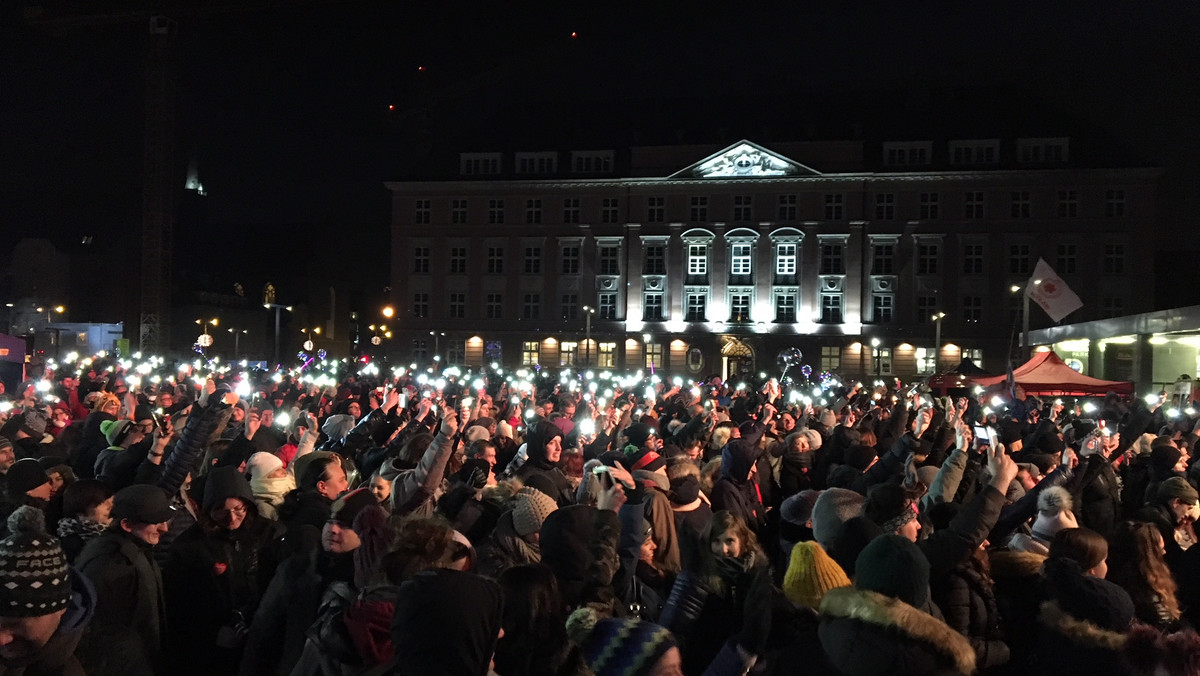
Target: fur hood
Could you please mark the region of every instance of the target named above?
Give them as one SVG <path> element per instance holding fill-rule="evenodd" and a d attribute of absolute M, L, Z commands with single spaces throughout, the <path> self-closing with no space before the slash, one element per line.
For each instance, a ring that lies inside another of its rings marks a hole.
<path fill-rule="evenodd" d="M 976 655 L 967 639 L 944 622 L 904 602 L 873 592 L 852 587 L 831 589 L 824 597 L 821 603 L 820 612 L 823 617 L 851 619 L 881 628 L 915 640 L 947 658 L 961 674 L 970 674 L 975 671 Z"/>
<path fill-rule="evenodd" d="M 1061 634 L 1076 643 L 1084 646 L 1117 652 L 1124 648 L 1128 637 L 1124 634 L 1104 629 L 1090 622 L 1071 616 L 1055 601 L 1048 601 L 1042 604 L 1038 621 L 1046 628 Z"/>
<path fill-rule="evenodd" d="M 1047 557 L 1041 553 L 1029 551 L 1009 550 L 996 550 L 989 554 L 992 578 L 1015 578 L 1035 576 L 1040 574 L 1042 566 Z"/>

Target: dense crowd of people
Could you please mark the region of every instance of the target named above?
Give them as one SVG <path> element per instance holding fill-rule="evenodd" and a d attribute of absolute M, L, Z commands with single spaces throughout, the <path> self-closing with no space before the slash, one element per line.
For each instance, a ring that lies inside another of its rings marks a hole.
<path fill-rule="evenodd" d="M 546 676 L 804 674 L 1200 674 L 1200 553 L 1194 524 L 1200 515 L 1200 465 L 1192 461 L 1200 419 L 1165 412 L 1160 399 L 1042 400 L 1016 389 L 941 397 L 896 382 L 867 385 L 824 379 L 811 399 L 812 383 L 608 379 L 604 398 L 578 372 L 517 382 L 488 370 L 469 379 L 359 373 L 321 387 L 293 372 L 189 373 L 143 380 L 119 362 L 101 359 L 26 381 L 0 404 L 0 674 L 213 674 Z"/>

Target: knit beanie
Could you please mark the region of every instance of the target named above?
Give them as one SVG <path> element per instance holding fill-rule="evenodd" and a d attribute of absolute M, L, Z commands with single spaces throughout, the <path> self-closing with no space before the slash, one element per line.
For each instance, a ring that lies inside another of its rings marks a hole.
<path fill-rule="evenodd" d="M 13 446 L 12 442 L 6 437 L 0 435 L 0 450 L 8 448 L 12 448 Z"/>
<path fill-rule="evenodd" d="M 1173 499 L 1178 499 L 1187 504 L 1194 505 L 1200 500 L 1200 494 L 1185 478 L 1176 476 L 1164 480 L 1159 486 L 1157 492 L 1157 497 L 1164 502 Z M 12 471 L 10 468 L 10 477 Z"/>
<path fill-rule="evenodd" d="M 30 437 L 40 440 L 44 434 L 48 421 L 44 413 L 38 410 L 29 410 L 24 413 L 21 427 L 20 429 Z"/>
<path fill-rule="evenodd" d="M 535 532 L 539 532 L 546 517 L 557 509 L 557 504 L 555 500 L 538 490 L 528 487 L 521 489 L 516 496 L 513 511 L 513 524 L 518 535 L 525 536 Z"/>
<path fill-rule="evenodd" d="M 283 467 L 283 461 L 277 456 L 272 453 L 259 451 L 251 455 L 247 462 L 246 468 L 251 480 L 260 479 L 264 478 L 276 470 Z"/>
<path fill-rule="evenodd" d="M 1150 465 L 1161 474 L 1167 474 L 1171 472 L 1182 456 L 1181 452 L 1173 446 L 1162 444 L 1154 447 L 1150 454 Z"/>
<path fill-rule="evenodd" d="M 879 526 L 884 533 L 894 533 L 917 518 L 915 504 L 906 490 L 896 484 L 878 484 L 870 489 L 866 501 L 863 506 L 863 515 Z"/>
<path fill-rule="evenodd" d="M 815 505 L 822 492 L 817 490 L 806 489 L 784 500 L 780 508 L 780 517 L 784 520 L 795 525 L 805 526 L 812 517 Z"/>
<path fill-rule="evenodd" d="M 812 513 L 813 533 L 814 537 L 823 547 L 827 547 L 829 541 L 840 525 L 851 518 L 861 514 L 864 500 L 863 496 L 855 491 L 839 488 L 829 488 L 822 492 L 814 504 Z"/>
<path fill-rule="evenodd" d="M 10 468 L 6 476 L 10 496 L 18 497 L 49 482 L 49 477 L 36 459 L 26 458 L 15 462 Z"/>
<path fill-rule="evenodd" d="M 869 446 L 857 445 L 851 447 L 845 451 L 846 464 L 852 467 L 859 472 L 864 472 L 878 456 L 877 450 Z"/>
<path fill-rule="evenodd" d="M 662 458 L 660 454 L 653 450 L 640 447 L 636 450 L 632 450 L 627 453 L 628 460 L 622 463 L 628 471 L 641 470 L 652 471 L 664 469 L 666 465 L 666 461 Z"/>
<path fill-rule="evenodd" d="M 486 426 L 475 424 L 468 428 L 466 432 L 466 438 L 468 444 L 478 440 L 487 440 L 491 438 L 491 436 Z"/>
<path fill-rule="evenodd" d="M 803 605 L 814 609 L 819 608 L 821 600 L 826 592 L 834 588 L 850 586 L 851 582 L 844 571 L 825 551 L 820 545 L 814 542 L 800 542 L 793 547 L 790 558 L 790 562 L 784 577 L 782 588 L 787 598 L 795 604 Z"/>
<path fill-rule="evenodd" d="M 0 617 L 36 617 L 48 615 L 66 608 L 71 598 L 70 574 L 67 559 L 58 541 L 46 533 L 45 517 L 41 510 L 28 506 L 20 506 L 8 517 L 7 525 L 11 534 L 0 542 L 0 578 L 7 580 L 0 588 Z"/>
<path fill-rule="evenodd" d="M 894 534 L 886 534 L 872 540 L 857 557 L 855 586 L 860 589 L 876 592 L 888 597 L 897 599 L 919 609 L 924 609 L 929 600 L 930 565 L 925 556 L 915 544 L 902 536 Z"/>
<path fill-rule="evenodd" d="M 822 447 L 823 437 L 820 432 L 812 429 L 807 429 L 803 431 L 808 440 L 810 450 L 814 451 L 818 450 Z"/>
<path fill-rule="evenodd" d="M 671 491 L 667 494 L 671 503 L 677 505 L 689 505 L 696 501 L 700 495 L 700 484 L 698 478 L 690 474 L 670 480 Z"/>
<path fill-rule="evenodd" d="M 119 446 L 124 440 L 131 430 L 132 421 L 126 420 L 107 420 L 100 423 L 100 431 L 104 436 L 110 447 Z"/>
<path fill-rule="evenodd" d="M 505 421 L 499 421 L 497 424 L 497 435 L 512 440 L 514 439 L 512 425 Z"/>
<path fill-rule="evenodd" d="M 647 424 L 639 422 L 629 426 L 624 432 L 630 444 L 639 447 L 644 447 L 652 434 L 653 436 L 653 429 Z"/>
<path fill-rule="evenodd" d="M 1046 588 L 1052 599 L 1058 602 L 1061 608 L 1072 617 L 1089 622 L 1107 631 L 1124 632 L 1130 628 L 1135 616 L 1135 606 L 1129 595 L 1123 588 L 1109 581 L 1084 574 L 1078 562 L 1063 557 L 1047 560 L 1043 565 L 1043 573 L 1047 583 Z"/>
<path fill-rule="evenodd" d="M 832 429 L 837 423 L 836 416 L 831 408 L 825 408 L 822 412 L 819 419 L 820 423 L 827 429 Z"/>
<path fill-rule="evenodd" d="M 869 543 L 884 533 L 879 526 L 864 516 L 856 516 L 842 524 L 835 532 L 826 551 L 839 565 L 846 574 L 852 578 L 856 575 L 856 566 L 858 556 Z"/>
<path fill-rule="evenodd" d="M 1061 529 L 1078 527 L 1077 521 L 1072 511 L 1073 503 L 1070 493 L 1064 488 L 1060 486 L 1051 486 L 1041 492 L 1038 496 L 1038 513 L 1032 528 L 1032 533 L 1035 538 L 1048 543 Z"/>
<path fill-rule="evenodd" d="M 331 507 L 331 519 L 336 521 L 344 527 L 352 527 L 356 516 L 367 507 L 378 506 L 378 500 L 368 488 L 359 488 L 343 495 L 336 500 Z"/>
<path fill-rule="evenodd" d="M 579 645 L 594 676 L 647 676 L 652 673 L 656 664 L 676 643 L 670 631 L 656 624 L 629 618 L 613 618 L 598 620 L 595 611 L 589 608 L 584 608 L 573 613 L 567 622 L 568 635 Z"/>

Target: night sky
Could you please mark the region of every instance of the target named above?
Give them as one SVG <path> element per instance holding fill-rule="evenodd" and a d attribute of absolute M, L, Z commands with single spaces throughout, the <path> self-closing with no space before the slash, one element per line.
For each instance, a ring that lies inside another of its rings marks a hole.
<path fill-rule="evenodd" d="M 975 104 L 953 124 L 980 132 L 1001 128 L 1005 137 L 1056 130 L 1069 125 L 1110 141 L 1124 162 L 1165 167 L 1162 198 L 1168 232 L 1190 232 L 1200 180 L 1200 5 L 1186 1 L 1056 3 L 945 3 L 943 12 L 914 3 L 788 3 L 782 8 L 646 3 L 638 11 L 604 3 L 490 3 L 254 2 L 47 2 L 40 17 L 72 16 L 77 7 L 166 8 L 180 22 L 177 137 L 180 171 L 193 156 L 208 194 L 176 236 L 180 245 L 211 247 L 234 269 L 262 262 L 244 251 L 270 249 L 290 258 L 360 257 L 379 273 L 354 271 L 368 286 L 387 279 L 388 214 L 385 180 L 420 177 L 461 150 L 562 149 L 670 142 L 726 143 L 739 139 L 803 138 L 788 127 L 816 119 L 819 136 L 843 137 L 848 104 L 872 106 L 867 122 L 891 121 L 899 134 L 914 120 L 939 120 L 945 91 L 964 91 Z M 145 21 L 35 22 L 27 20 L 19 2 L 0 17 L 0 256 L 22 236 L 48 236 L 66 248 L 89 234 L 98 248 L 129 241 L 140 226 L 144 58 L 147 45 Z M 180 10 L 198 4 L 211 11 Z"/>

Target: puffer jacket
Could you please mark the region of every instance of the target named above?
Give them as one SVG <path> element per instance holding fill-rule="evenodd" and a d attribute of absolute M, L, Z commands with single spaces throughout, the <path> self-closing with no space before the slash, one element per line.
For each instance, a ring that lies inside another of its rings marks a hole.
<path fill-rule="evenodd" d="M 977 656 L 977 666 L 982 670 L 999 666 L 1009 662 L 1010 652 L 999 626 L 1000 620 L 996 598 L 990 581 L 984 578 L 981 572 L 972 566 L 970 562 L 965 562 L 944 575 L 933 578 L 930 585 L 931 596 L 949 626 L 967 637 Z"/>
<path fill-rule="evenodd" d="M 971 674 L 975 671 L 976 655 L 967 639 L 942 621 L 901 601 L 874 592 L 847 587 L 830 590 L 822 600 L 819 633 L 821 644 L 830 662 L 845 676 L 953 674 Z"/>

